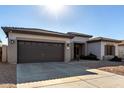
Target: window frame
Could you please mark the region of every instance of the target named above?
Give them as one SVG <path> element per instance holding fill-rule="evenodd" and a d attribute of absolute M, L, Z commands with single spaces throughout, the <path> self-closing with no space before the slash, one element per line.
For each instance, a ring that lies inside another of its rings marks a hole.
<path fill-rule="evenodd" d="M 117 48 L 113 45 L 105 45 L 104 47 L 105 55 L 108 56 L 108 55 L 112 56 L 113 55 L 114 56 L 115 55 L 115 51 L 116 49 L 114 48 Z"/>

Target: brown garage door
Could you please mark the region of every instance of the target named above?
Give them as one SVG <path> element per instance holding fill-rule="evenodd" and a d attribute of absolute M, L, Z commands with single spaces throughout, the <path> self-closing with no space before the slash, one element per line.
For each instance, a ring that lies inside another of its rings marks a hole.
<path fill-rule="evenodd" d="M 54 61 L 60 62 L 64 61 L 64 43 L 58 43 L 42 42 L 26 41 L 18 41 L 18 63 L 24 63 L 39 62 L 54 62 L 52 61 L 56 62 Z"/>

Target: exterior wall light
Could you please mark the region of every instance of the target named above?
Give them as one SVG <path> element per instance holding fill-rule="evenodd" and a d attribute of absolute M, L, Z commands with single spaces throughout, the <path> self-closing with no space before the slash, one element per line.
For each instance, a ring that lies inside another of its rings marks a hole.
<path fill-rule="evenodd" d="M 68 42 L 66 45 L 67 49 L 70 49 L 70 44 Z"/>
<path fill-rule="evenodd" d="M 67 47 L 71 46 L 69 45 L 71 44 L 67 43 Z"/>
<path fill-rule="evenodd" d="M 15 40 L 10 40 L 10 44 L 14 44 L 15 42 Z"/>

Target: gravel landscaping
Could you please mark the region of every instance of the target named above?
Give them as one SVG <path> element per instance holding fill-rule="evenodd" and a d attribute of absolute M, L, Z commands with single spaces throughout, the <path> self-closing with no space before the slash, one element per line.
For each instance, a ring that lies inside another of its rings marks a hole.
<path fill-rule="evenodd" d="M 124 65 L 122 66 L 114 66 L 102 67 L 98 69 L 103 70 L 109 72 L 115 73 L 120 75 L 124 75 Z"/>
<path fill-rule="evenodd" d="M 0 61 L 0 88 L 15 88 L 16 86 L 16 65 L 5 63 L 1 63 Z"/>
<path fill-rule="evenodd" d="M 79 63 L 84 66 L 88 67 L 92 69 L 97 69 L 109 72 L 121 75 L 124 75 L 124 62 L 118 62 L 104 61 L 93 61 L 83 60 L 79 62 L 76 63 Z"/>

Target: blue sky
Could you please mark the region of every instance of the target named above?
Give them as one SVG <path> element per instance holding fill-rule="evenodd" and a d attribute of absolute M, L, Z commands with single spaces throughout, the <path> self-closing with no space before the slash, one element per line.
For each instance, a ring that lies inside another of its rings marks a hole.
<path fill-rule="evenodd" d="M 61 12 L 61 13 L 56 15 L 52 13 L 43 6 L 0 6 L 0 26 L 5 26 L 24 27 L 28 27 L 39 28 L 57 31 L 60 32 L 67 32 L 72 31 L 84 33 L 89 34 L 95 36 L 100 36 L 113 38 L 118 39 L 124 39 L 124 6 L 85 6 L 81 5 L 79 6 L 65 6 L 65 7 Z M 5 35 L 1 28 L 0 31 L 0 38 L 5 45 L 7 42 L 6 36 Z"/>

